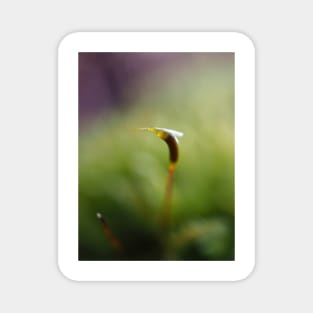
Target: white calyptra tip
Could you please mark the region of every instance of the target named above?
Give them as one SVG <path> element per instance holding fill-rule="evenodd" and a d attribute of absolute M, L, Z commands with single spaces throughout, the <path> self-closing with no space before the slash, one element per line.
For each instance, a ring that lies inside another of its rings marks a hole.
<path fill-rule="evenodd" d="M 167 133 L 175 137 L 182 137 L 184 134 L 181 132 L 169 129 L 163 128 L 161 128 L 155 127 L 156 130 L 159 130 Z"/>
<path fill-rule="evenodd" d="M 182 137 L 184 135 L 183 133 L 178 131 L 165 128 L 153 127 L 148 127 L 144 128 L 138 128 L 138 130 L 142 130 L 152 132 L 158 135 L 158 133 L 165 133 L 175 138 L 175 139 L 178 143 L 178 137 Z"/>
<path fill-rule="evenodd" d="M 101 219 L 102 217 L 103 216 L 99 213 L 96 214 L 96 215 L 98 219 Z"/>

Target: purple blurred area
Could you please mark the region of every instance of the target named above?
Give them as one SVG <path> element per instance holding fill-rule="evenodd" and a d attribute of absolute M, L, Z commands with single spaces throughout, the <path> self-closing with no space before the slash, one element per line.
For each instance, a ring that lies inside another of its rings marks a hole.
<path fill-rule="evenodd" d="M 109 114 L 109 110 L 121 108 L 131 102 L 131 90 L 139 87 L 141 81 L 149 78 L 157 70 L 164 67 L 172 69 L 186 65 L 191 59 L 193 63 L 198 60 L 214 62 L 227 61 L 229 54 L 217 53 L 97 53 L 84 52 L 79 54 L 79 118 L 80 128 L 90 123 L 94 117 L 100 114 Z"/>

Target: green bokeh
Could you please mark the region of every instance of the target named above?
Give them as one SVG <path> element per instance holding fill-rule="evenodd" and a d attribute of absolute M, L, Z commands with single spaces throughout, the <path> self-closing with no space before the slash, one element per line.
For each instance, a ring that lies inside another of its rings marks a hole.
<path fill-rule="evenodd" d="M 128 104 L 127 109 L 116 111 L 105 117 L 100 116 L 89 129 L 81 132 L 79 142 L 79 260 L 234 260 L 234 62 L 198 63 L 178 69 L 163 69 L 141 82 L 140 87 L 129 91 L 133 102 Z M 168 230 L 162 229 L 159 223 L 167 176 L 168 161 L 168 148 L 164 142 L 151 133 L 133 131 L 138 127 L 150 127 L 152 126 L 173 129 L 185 133 L 179 143 L 180 157 L 175 174 L 170 226 Z M 124 246 L 124 253 L 118 252 L 104 235 L 99 221 L 96 217 L 97 211 L 102 213 L 114 234 Z"/>

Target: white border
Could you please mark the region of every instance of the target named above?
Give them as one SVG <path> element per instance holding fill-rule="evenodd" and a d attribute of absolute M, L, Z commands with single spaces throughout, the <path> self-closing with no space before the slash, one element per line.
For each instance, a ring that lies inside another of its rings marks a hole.
<path fill-rule="evenodd" d="M 58 54 L 58 205 L 58 262 L 60 270 L 67 278 L 78 281 L 232 281 L 244 279 L 252 272 L 255 262 L 255 50 L 252 41 L 243 34 L 231 32 L 108 32 L 81 33 L 69 34 L 60 42 Z M 78 52 L 235 52 L 235 216 L 235 261 L 93 261 L 78 261 Z"/>

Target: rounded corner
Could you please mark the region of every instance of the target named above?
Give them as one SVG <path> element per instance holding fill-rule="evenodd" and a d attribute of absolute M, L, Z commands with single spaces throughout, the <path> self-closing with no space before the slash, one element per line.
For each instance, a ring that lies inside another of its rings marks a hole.
<path fill-rule="evenodd" d="M 238 37 L 239 40 L 246 45 L 250 46 L 250 48 L 254 51 L 256 50 L 256 46 L 252 38 L 248 35 L 242 32 L 233 32 L 233 34 L 237 37 Z"/>
<path fill-rule="evenodd" d="M 81 33 L 79 32 L 74 31 L 66 34 L 62 37 L 61 38 L 58 43 L 58 51 L 62 50 L 63 48 L 69 45 L 73 42 L 73 39 L 77 37 L 78 33 L 79 34 Z"/>
<path fill-rule="evenodd" d="M 234 281 L 239 282 L 239 281 L 243 281 L 250 278 L 253 274 L 255 270 L 256 265 L 254 260 L 254 262 L 248 267 L 247 266 L 247 270 L 243 271 L 242 272 L 238 278 L 234 279 Z"/>
<path fill-rule="evenodd" d="M 69 273 L 66 269 L 60 262 L 59 260 L 57 263 L 57 266 L 58 270 L 61 275 L 62 276 L 67 280 L 71 281 L 72 282 L 79 282 L 79 280 L 75 277 L 72 276 L 72 273 Z"/>

